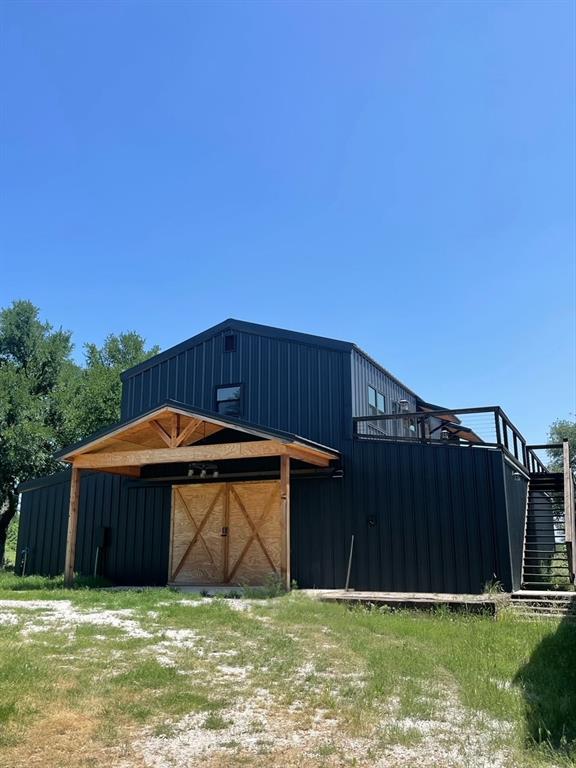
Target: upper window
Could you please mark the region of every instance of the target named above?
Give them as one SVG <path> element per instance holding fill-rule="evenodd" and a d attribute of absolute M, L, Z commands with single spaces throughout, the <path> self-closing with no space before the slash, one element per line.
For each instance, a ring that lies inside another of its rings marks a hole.
<path fill-rule="evenodd" d="M 385 414 L 386 412 L 385 398 L 383 394 L 379 392 L 372 386 L 368 386 L 368 405 L 369 415 L 378 415 Z"/>
<path fill-rule="evenodd" d="M 235 351 L 236 347 L 236 336 L 232 334 L 228 334 L 224 336 L 224 352 L 231 352 Z"/>
<path fill-rule="evenodd" d="M 216 392 L 216 409 L 219 414 L 231 416 L 236 416 L 240 415 L 241 397 L 241 385 L 227 385 L 217 387 Z"/>

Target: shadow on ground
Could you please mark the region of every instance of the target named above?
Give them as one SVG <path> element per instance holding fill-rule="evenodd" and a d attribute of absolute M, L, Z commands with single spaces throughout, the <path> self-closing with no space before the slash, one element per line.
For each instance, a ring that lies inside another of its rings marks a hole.
<path fill-rule="evenodd" d="M 556 631 L 547 636 L 537 647 L 527 663 L 520 669 L 515 678 L 515 683 L 520 686 L 524 696 L 526 711 L 527 738 L 531 744 L 547 744 L 553 751 L 576 758 L 576 618 L 567 618 L 561 622 Z M 576 595 L 572 604 L 576 608 Z"/>

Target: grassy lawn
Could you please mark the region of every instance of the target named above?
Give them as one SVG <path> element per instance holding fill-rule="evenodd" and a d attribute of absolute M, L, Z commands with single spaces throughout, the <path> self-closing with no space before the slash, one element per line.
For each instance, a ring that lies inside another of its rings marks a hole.
<path fill-rule="evenodd" d="M 56 768 L 99 766 L 174 768 L 241 766 L 368 766 L 501 767 L 573 765 L 576 754 L 576 625 L 551 621 L 526 621 L 507 614 L 495 619 L 447 614 L 368 612 L 315 602 L 297 592 L 270 600 L 201 598 L 165 590 L 130 591 L 66 590 L 40 579 L 21 580 L 7 575 L 0 578 L 0 766 Z M 14 585 L 33 588 L 16 592 Z"/>

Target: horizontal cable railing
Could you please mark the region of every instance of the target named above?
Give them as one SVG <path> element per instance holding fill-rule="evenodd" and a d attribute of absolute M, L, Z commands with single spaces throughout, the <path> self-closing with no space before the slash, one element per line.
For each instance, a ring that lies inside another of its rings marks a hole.
<path fill-rule="evenodd" d="M 514 463 L 530 473 L 547 472 L 547 467 L 534 451 L 541 446 L 528 446 L 524 437 L 499 406 L 395 413 L 391 414 L 377 414 L 353 418 L 353 425 L 354 436 L 363 439 L 387 439 L 397 441 L 412 441 L 453 444 L 465 446 L 499 447 Z"/>

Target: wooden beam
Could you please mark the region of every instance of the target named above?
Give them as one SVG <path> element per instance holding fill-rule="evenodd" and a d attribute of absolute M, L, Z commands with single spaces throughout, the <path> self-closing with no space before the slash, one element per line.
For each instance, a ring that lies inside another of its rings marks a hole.
<path fill-rule="evenodd" d="M 180 414 L 172 413 L 171 422 L 171 426 L 170 447 L 177 447 L 177 440 L 180 429 Z"/>
<path fill-rule="evenodd" d="M 181 447 L 175 448 L 161 448 L 136 451 L 120 451 L 107 453 L 81 454 L 75 457 L 73 465 L 79 468 L 102 469 L 120 466 L 140 466 L 148 464 L 157 464 L 179 462 L 196 462 L 287 455 L 289 447 L 276 441 L 264 440 L 250 442 Z"/>
<path fill-rule="evenodd" d="M 192 419 L 182 431 L 181 431 L 176 440 L 174 447 L 178 447 L 185 443 L 186 439 L 187 441 L 203 422 L 201 419 Z"/>
<path fill-rule="evenodd" d="M 136 478 L 140 478 L 141 474 L 140 467 L 136 466 L 123 466 L 119 467 L 111 467 L 103 468 L 95 467 L 90 471 L 101 472 L 108 474 L 114 474 L 127 477 Z"/>
<path fill-rule="evenodd" d="M 64 578 L 65 586 L 69 587 L 73 584 L 74 575 L 75 557 L 77 530 L 78 514 L 80 490 L 80 470 L 74 465 L 72 469 L 68 518 L 66 548 Z"/>
<path fill-rule="evenodd" d="M 293 458 L 321 467 L 328 467 L 331 460 L 334 460 L 338 458 L 337 456 L 328 456 L 319 453 L 313 449 L 308 449 L 304 447 L 300 446 L 287 445 L 287 454 Z"/>
<path fill-rule="evenodd" d="M 290 456 L 286 455 L 282 455 L 280 459 L 280 483 L 281 505 L 282 541 L 281 566 L 281 573 L 287 590 L 290 590 L 291 586 L 290 549 Z"/>
<path fill-rule="evenodd" d="M 148 425 L 160 436 L 163 441 L 168 447 L 172 446 L 171 436 L 167 433 L 160 423 L 155 420 L 151 420 Z"/>

